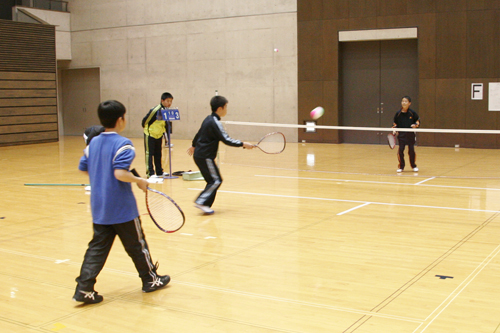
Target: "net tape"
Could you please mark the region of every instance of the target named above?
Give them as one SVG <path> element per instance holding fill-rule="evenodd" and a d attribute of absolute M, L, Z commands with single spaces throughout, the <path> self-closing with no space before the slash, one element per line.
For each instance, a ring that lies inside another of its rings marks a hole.
<path fill-rule="evenodd" d="M 451 133 L 474 134 L 500 134 L 500 130 L 490 130 L 468 129 L 443 129 L 421 128 L 401 128 L 379 127 L 363 127 L 341 126 L 310 125 L 290 124 L 268 123 L 247 122 L 229 121 L 223 121 L 222 123 L 229 125 L 254 126 L 275 127 L 289 128 L 316 129 L 343 130 L 377 131 L 382 131 L 391 132 L 395 131 L 400 132 L 418 132 L 441 133 Z"/>

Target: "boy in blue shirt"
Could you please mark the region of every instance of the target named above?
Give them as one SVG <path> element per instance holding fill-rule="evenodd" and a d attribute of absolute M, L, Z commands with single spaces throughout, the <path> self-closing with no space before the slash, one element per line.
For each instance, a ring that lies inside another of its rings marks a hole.
<path fill-rule="evenodd" d="M 116 235 L 118 235 L 126 251 L 133 261 L 143 283 L 142 292 L 152 292 L 167 285 L 171 278 L 167 275 L 157 275 L 157 265 L 153 264 L 142 228 L 136 201 L 132 191 L 131 183 L 135 182 L 142 191 L 147 191 L 148 183 L 146 179 L 136 177 L 128 171 L 135 156 L 135 150 L 130 140 L 117 134 L 126 128 L 125 111 L 124 105 L 117 101 L 111 100 L 100 104 L 98 108 L 98 116 L 105 129 L 100 135 L 95 137 L 85 149 L 78 168 L 89 175 L 90 183 L 92 189 L 91 198 L 91 207 L 93 222 L 93 237 L 89 244 L 81 267 L 80 276 L 76 278 L 77 285 L 73 300 L 85 303 L 100 303 L 104 298 L 94 290 L 96 279 L 103 267 L 110 251 Z"/>

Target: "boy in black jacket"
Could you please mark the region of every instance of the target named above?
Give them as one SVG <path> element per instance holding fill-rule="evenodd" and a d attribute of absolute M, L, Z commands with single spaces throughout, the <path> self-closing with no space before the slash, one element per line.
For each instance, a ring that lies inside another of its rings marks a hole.
<path fill-rule="evenodd" d="M 416 155 L 414 147 L 416 140 L 416 134 L 413 132 L 398 132 L 398 142 L 399 146 L 398 153 L 398 161 L 399 161 L 397 173 L 403 172 L 405 165 L 404 154 L 405 146 L 408 145 L 408 151 L 410 164 L 414 172 L 418 172 L 419 170 L 416 164 Z M 400 110 L 395 114 L 392 128 L 418 128 L 420 124 L 420 119 L 418 113 L 409 108 L 411 104 L 411 98 L 408 96 L 403 96 L 401 104 L 402 106 Z"/>
<path fill-rule="evenodd" d="M 219 170 L 215 162 L 218 150 L 219 140 L 227 145 L 237 147 L 243 147 L 247 149 L 253 149 L 254 145 L 234 139 L 228 136 L 219 120 L 227 114 L 227 107 L 228 101 L 225 97 L 216 95 L 212 98 L 210 102 L 212 114 L 206 117 L 192 142 L 192 146 L 187 151 L 188 155 L 193 156 L 196 164 L 199 168 L 207 184 L 205 188 L 195 201 L 195 207 L 199 208 L 206 214 L 212 214 L 215 212 L 211 208 L 215 199 L 217 191 L 221 184 L 222 180 Z"/>

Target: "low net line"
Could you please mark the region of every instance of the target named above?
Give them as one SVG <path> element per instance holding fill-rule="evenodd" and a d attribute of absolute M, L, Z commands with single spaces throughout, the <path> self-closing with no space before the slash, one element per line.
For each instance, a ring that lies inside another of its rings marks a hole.
<path fill-rule="evenodd" d="M 418 132 L 441 133 L 475 134 L 500 134 L 500 130 L 491 130 L 469 129 L 443 129 L 421 128 L 401 128 L 379 127 L 364 127 L 342 126 L 309 125 L 291 124 L 269 123 L 246 122 L 232 121 L 222 121 L 222 123 L 228 125 L 251 126 L 273 127 L 278 128 L 278 127 L 289 128 L 316 129 L 345 130 L 372 131 L 382 131 L 391 132 L 395 131 L 400 132 Z"/>

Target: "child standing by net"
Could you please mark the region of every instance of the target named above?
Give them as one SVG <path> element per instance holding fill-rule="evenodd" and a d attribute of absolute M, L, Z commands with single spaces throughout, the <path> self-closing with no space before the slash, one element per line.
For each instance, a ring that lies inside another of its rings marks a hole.
<path fill-rule="evenodd" d="M 403 171 L 405 167 L 404 152 L 406 144 L 408 146 L 408 152 L 410 164 L 414 172 L 418 172 L 419 170 L 416 164 L 416 154 L 414 148 L 416 140 L 416 134 L 413 132 L 398 132 L 398 142 L 399 146 L 398 153 L 398 159 L 399 163 L 397 171 L 399 173 Z M 407 96 L 404 96 L 401 102 L 402 108 L 394 115 L 393 128 L 415 128 L 419 127 L 420 123 L 419 115 L 413 110 L 409 108 L 411 104 L 411 97 Z"/>
<path fill-rule="evenodd" d="M 243 147 L 247 149 L 253 149 L 255 145 L 231 138 L 224 129 L 220 121 L 227 113 L 228 100 L 222 96 L 217 95 L 212 98 L 210 102 L 212 113 L 206 117 L 192 142 L 192 146 L 187 151 L 188 155 L 193 156 L 196 164 L 199 168 L 207 184 L 205 188 L 195 201 L 195 207 L 199 208 L 205 214 L 212 214 L 215 212 L 211 208 L 215 199 L 217 191 L 223 181 L 215 161 L 220 140 L 227 145 L 237 147 Z"/>

